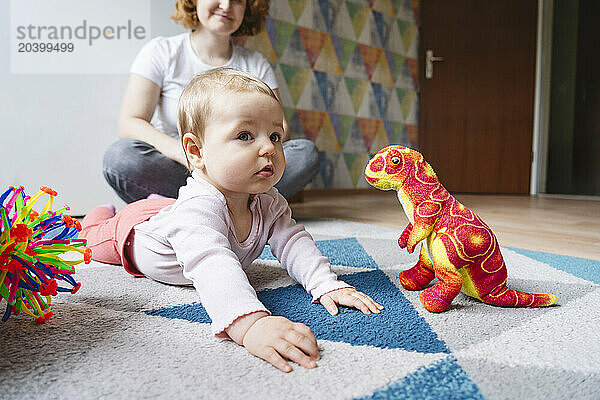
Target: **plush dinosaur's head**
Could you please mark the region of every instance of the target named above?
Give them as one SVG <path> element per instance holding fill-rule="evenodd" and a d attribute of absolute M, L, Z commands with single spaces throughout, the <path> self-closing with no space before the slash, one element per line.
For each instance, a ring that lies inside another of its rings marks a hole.
<path fill-rule="evenodd" d="M 420 153 L 414 150 L 398 145 L 393 145 L 380 150 L 369 162 L 365 170 L 365 177 L 368 183 L 379 189 L 386 190 L 399 190 L 406 179 L 414 177 L 423 183 L 430 183 L 437 182 L 437 178 L 431 166 L 425 161 Z"/>

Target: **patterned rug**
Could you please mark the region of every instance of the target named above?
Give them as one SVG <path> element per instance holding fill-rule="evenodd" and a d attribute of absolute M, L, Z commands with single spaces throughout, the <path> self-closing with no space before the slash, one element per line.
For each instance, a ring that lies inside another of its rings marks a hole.
<path fill-rule="evenodd" d="M 76 295 L 60 295 L 54 298 L 54 317 L 42 326 L 23 316 L 14 316 L 0 326 L 0 398 L 116 398 L 350 399 L 581 399 L 600 398 L 600 262 L 515 249 L 502 248 L 509 270 L 509 286 L 515 289 L 558 295 L 558 306 L 541 309 L 507 309 L 486 305 L 460 294 L 448 311 L 437 315 L 424 310 L 416 293 L 401 289 L 397 277 L 399 271 L 411 267 L 418 257 L 398 248 L 396 240 L 401 231 L 338 220 L 302 221 L 318 242 L 321 251 L 330 258 L 336 274 L 387 307 L 382 314 L 366 316 L 355 310 L 345 309 L 332 318 L 320 305 L 312 305 L 308 295 L 287 276 L 268 250 L 246 271 L 260 298 L 273 313 L 311 326 L 318 340 L 322 358 L 317 369 L 307 370 L 296 365 L 290 374 L 281 373 L 232 342 L 216 340 L 210 333 L 208 318 L 193 290 L 131 277 L 119 267 L 95 263 L 79 268 L 76 276 L 83 286 Z"/>

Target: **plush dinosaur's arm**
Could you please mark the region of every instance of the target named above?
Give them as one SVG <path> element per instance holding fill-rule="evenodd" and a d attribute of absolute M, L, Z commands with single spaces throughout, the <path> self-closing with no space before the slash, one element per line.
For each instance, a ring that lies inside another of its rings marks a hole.
<path fill-rule="evenodd" d="M 412 253 L 417 244 L 430 235 L 438 219 L 443 206 L 440 201 L 427 200 L 422 202 L 414 208 L 414 223 L 407 240 L 406 248 L 409 253 Z"/>
<path fill-rule="evenodd" d="M 398 240 L 398 244 L 400 248 L 406 248 L 407 246 L 409 236 L 413 228 L 413 227 L 412 223 L 409 223 L 404 230 Z"/>
<path fill-rule="evenodd" d="M 419 226 L 418 225 L 416 231 L 412 223 L 409 223 L 401 235 L 398 240 L 398 244 L 400 248 L 407 248 L 408 252 L 411 253 L 414 251 L 414 247 L 422 240 L 428 236 L 432 229 L 428 229 Z"/>
<path fill-rule="evenodd" d="M 408 238 L 406 248 L 409 253 L 413 253 L 414 250 L 417 244 L 427 237 L 433 229 L 433 225 L 429 226 L 426 226 L 415 224 Z"/>

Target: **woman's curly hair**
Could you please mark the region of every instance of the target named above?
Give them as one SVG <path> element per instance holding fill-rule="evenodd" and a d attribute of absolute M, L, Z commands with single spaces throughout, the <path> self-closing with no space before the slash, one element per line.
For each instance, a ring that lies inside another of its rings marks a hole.
<path fill-rule="evenodd" d="M 263 31 L 270 4 L 270 0 L 247 0 L 245 12 L 243 21 L 239 28 L 231 36 L 253 36 Z M 197 16 L 196 5 L 197 0 L 176 0 L 176 7 L 174 12 L 171 16 L 171 19 L 189 29 L 195 29 L 199 23 Z"/>

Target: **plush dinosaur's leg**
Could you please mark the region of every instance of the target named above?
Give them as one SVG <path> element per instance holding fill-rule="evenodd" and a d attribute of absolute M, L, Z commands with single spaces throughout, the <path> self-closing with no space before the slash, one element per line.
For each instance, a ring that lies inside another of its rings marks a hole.
<path fill-rule="evenodd" d="M 408 270 L 400 272 L 399 277 L 400 282 L 405 289 L 410 290 L 421 290 L 431 282 L 435 276 L 432 263 L 428 255 L 424 244 L 423 243 L 417 264 Z"/>
<path fill-rule="evenodd" d="M 448 253 L 441 239 L 436 237 L 432 242 L 430 247 L 435 273 L 438 280 L 433 286 L 423 291 L 419 297 L 426 310 L 433 312 L 441 312 L 447 309 L 450 305 L 453 299 L 457 296 L 461 289 L 462 285 L 462 277 L 451 261 L 457 255 L 454 253 Z"/>

